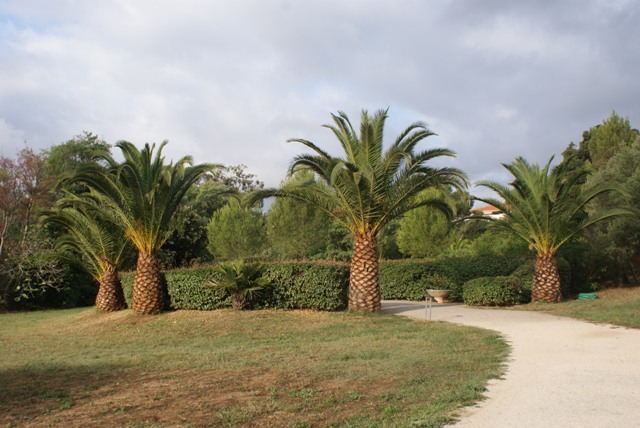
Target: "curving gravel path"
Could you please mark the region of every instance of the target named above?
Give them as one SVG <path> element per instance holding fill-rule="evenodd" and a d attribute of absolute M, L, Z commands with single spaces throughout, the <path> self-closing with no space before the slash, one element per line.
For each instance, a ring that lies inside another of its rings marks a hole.
<path fill-rule="evenodd" d="M 434 304 L 431 316 L 433 321 L 443 321 L 495 330 L 501 333 L 512 347 L 505 379 L 491 381 L 486 392 L 487 399 L 476 406 L 463 409 L 456 427 L 519 427 L 574 427 L 578 428 L 613 427 L 640 427 L 640 330 L 593 323 L 535 312 L 469 308 L 461 304 Z M 425 320 L 424 303 L 399 301 L 383 301 L 382 312 Z"/>

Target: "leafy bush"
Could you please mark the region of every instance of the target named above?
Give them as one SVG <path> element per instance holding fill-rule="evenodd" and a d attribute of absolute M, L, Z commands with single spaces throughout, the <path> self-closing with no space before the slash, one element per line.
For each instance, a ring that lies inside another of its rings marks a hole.
<path fill-rule="evenodd" d="M 512 281 L 520 284 L 520 293 L 521 303 L 527 303 L 531 301 L 533 281 L 534 277 L 535 269 L 535 260 L 528 260 L 524 263 L 509 276 Z"/>
<path fill-rule="evenodd" d="M 411 300 L 415 301 L 424 299 L 426 287 L 423 278 L 428 275 L 432 275 L 436 273 L 434 269 L 433 262 L 408 260 L 399 260 L 397 261 L 385 261 L 380 264 L 379 271 L 380 275 L 379 278 L 382 296 L 383 299 Z"/>
<path fill-rule="evenodd" d="M 219 309 L 230 305 L 231 300 L 229 295 L 220 290 L 205 286 L 214 276 L 211 268 L 200 268 L 174 270 L 165 273 L 170 299 L 170 308 L 175 309 L 186 309 L 209 310 Z M 130 272 L 122 275 L 122 285 L 129 308 L 132 304 L 134 272 Z"/>
<path fill-rule="evenodd" d="M 498 276 L 496 277 L 482 277 L 470 280 L 464 284 L 464 290 L 463 295 L 465 304 L 479 306 L 508 306 L 520 303 L 520 283 L 513 278 L 504 276 Z"/>
<path fill-rule="evenodd" d="M 455 301 L 462 301 L 463 284 L 472 279 L 487 276 L 505 276 L 510 274 L 519 267 L 526 260 L 520 257 L 487 255 L 482 256 L 456 257 L 447 257 L 434 260 L 410 260 L 386 261 L 380 264 L 380 284 L 383 299 L 421 300 L 425 298 L 425 292 L 429 278 L 435 275 L 445 279 L 446 288 L 454 290 L 449 299 Z"/>
<path fill-rule="evenodd" d="M 487 230 L 472 241 L 472 253 L 478 255 L 491 255 L 525 257 L 529 255 L 530 251 L 528 247 L 528 243 L 521 239 L 515 238 L 512 232 L 500 228 L 494 224 L 489 224 Z"/>
<path fill-rule="evenodd" d="M 444 290 L 451 290 L 456 287 L 456 283 L 452 280 L 440 274 L 430 274 L 423 277 L 425 289 Z"/>
<path fill-rule="evenodd" d="M 572 294 L 572 268 L 569 262 L 565 259 L 561 257 L 556 257 L 557 266 L 559 275 L 560 276 L 562 296 L 565 298 Z"/>
<path fill-rule="evenodd" d="M 19 251 L 12 252 L 0 262 L 0 307 L 14 310 L 52 308 L 68 308 L 93 304 L 97 291 L 97 286 L 91 277 L 81 270 L 62 259 L 49 241 L 45 240 L 34 234 L 22 246 Z"/>
<path fill-rule="evenodd" d="M 611 242 L 599 242 L 593 245 L 583 237 L 579 237 L 570 241 L 561 248 L 558 252 L 558 256 L 566 260 L 571 265 L 571 282 L 567 287 L 570 294 L 574 294 L 591 291 L 591 284 L 594 282 L 601 282 L 618 274 L 622 273 L 615 265 L 612 259 L 615 255 L 608 251 L 606 247 Z"/>
<path fill-rule="evenodd" d="M 323 262 L 288 262 L 284 263 L 263 263 L 263 276 L 272 286 L 263 291 L 259 300 L 253 304 L 257 307 L 271 307 L 287 309 L 294 308 L 324 310 L 339 310 L 347 307 L 349 274 L 348 264 Z M 220 279 L 213 266 L 176 270 L 165 273 L 172 309 L 210 310 L 231 306 L 231 296 L 222 290 L 209 287 L 205 284 L 212 280 Z M 133 279 L 133 273 L 127 273 L 121 278 L 127 301 L 131 303 Z"/>
<path fill-rule="evenodd" d="M 346 308 L 348 302 L 349 268 L 348 264 L 336 262 L 285 262 L 265 264 L 265 270 L 264 277 L 270 281 L 273 296 L 266 296 L 265 305 L 279 308 L 292 309 L 340 310 Z"/>

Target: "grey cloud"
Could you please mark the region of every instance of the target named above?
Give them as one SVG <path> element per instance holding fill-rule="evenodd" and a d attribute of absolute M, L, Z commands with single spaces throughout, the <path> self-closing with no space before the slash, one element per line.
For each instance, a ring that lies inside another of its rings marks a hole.
<path fill-rule="evenodd" d="M 446 2 L 335 0 L 302 2 L 242 0 L 231 2 L 171 1 L 104 1 L 88 5 L 67 1 L 6 0 L 0 7 L 0 147 L 5 155 L 21 145 L 24 137 L 39 148 L 62 142 L 84 130 L 96 132 L 111 142 L 124 138 L 138 144 L 169 139 L 168 154 L 176 157 L 191 153 L 199 161 L 245 164 L 270 186 L 279 183 L 291 158 L 302 148 L 285 142 L 288 137 L 305 137 L 337 151 L 333 138 L 321 125 L 330 121 L 330 113 L 343 109 L 357 122 L 360 110 L 390 107 L 389 138 L 414 120 L 424 120 L 440 135 L 427 144 L 448 146 L 459 153 L 455 165 L 467 171 L 473 180 L 503 176 L 501 164 L 521 155 L 542 163 L 615 109 L 636 125 L 640 119 L 637 104 L 640 87 L 636 77 L 640 56 L 636 43 L 640 36 L 637 21 L 640 8 L 633 2 L 583 1 L 458 1 Z"/>

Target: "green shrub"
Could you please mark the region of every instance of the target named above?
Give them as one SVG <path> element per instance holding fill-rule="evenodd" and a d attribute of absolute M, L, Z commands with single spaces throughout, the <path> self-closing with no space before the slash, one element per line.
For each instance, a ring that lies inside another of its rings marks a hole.
<path fill-rule="evenodd" d="M 425 289 L 442 290 L 451 290 L 457 287 L 455 282 L 447 277 L 443 275 L 439 274 L 429 274 L 423 277 L 423 281 Z"/>
<path fill-rule="evenodd" d="M 215 278 L 211 267 L 199 267 L 191 269 L 180 269 L 169 271 L 165 273 L 170 299 L 170 308 L 175 309 L 213 310 L 229 306 L 231 301 L 230 296 L 222 291 L 206 286 L 209 281 Z M 129 307 L 131 307 L 134 274 L 131 272 L 122 275 L 122 284 L 126 300 Z"/>
<path fill-rule="evenodd" d="M 270 281 L 273 295 L 265 300 L 266 305 L 287 309 L 341 310 L 346 308 L 348 303 L 349 265 L 345 263 L 333 262 L 284 262 L 265 264 L 264 277 Z"/>
<path fill-rule="evenodd" d="M 521 293 L 520 295 L 521 303 L 527 303 L 531 301 L 531 296 L 534 276 L 535 268 L 535 260 L 527 260 L 517 269 L 508 277 L 516 283 L 519 283 L 521 288 L 520 289 Z"/>
<path fill-rule="evenodd" d="M 58 254 L 45 242 L 40 242 L 33 238 L 32 242 L 27 242 L 20 250 L 10 254 L 0 262 L 0 309 L 21 310 L 29 310 L 51 308 L 69 308 L 94 304 L 97 291 L 97 285 L 90 275 L 80 268 L 77 264 L 69 262 Z"/>
<path fill-rule="evenodd" d="M 285 263 L 263 263 L 264 277 L 272 286 L 262 292 L 259 300 L 254 303 L 254 307 L 270 307 L 286 309 L 294 308 L 324 310 L 339 310 L 347 307 L 349 274 L 348 264 L 323 262 L 287 262 Z M 196 268 L 175 270 L 166 273 L 171 308 L 176 309 L 211 310 L 231 306 L 231 296 L 222 290 L 209 287 L 206 284 L 213 279 L 219 279 L 214 271 L 214 265 Z M 122 275 L 122 282 L 128 304 L 131 304 L 133 280 L 133 272 Z"/>
<path fill-rule="evenodd" d="M 437 273 L 434 269 L 432 262 L 425 261 L 405 260 L 398 260 L 396 261 L 385 261 L 380 264 L 379 271 L 379 276 L 382 298 L 388 300 L 410 300 L 414 301 L 423 300 L 425 297 L 426 284 L 423 280 L 424 277 Z"/>
<path fill-rule="evenodd" d="M 508 306 L 516 304 L 520 302 L 520 283 L 512 278 L 504 276 L 499 276 L 495 277 L 482 277 L 470 280 L 464 284 L 464 290 L 463 295 L 465 304 L 475 306 Z"/>
<path fill-rule="evenodd" d="M 424 299 L 427 286 L 428 278 L 436 275 L 446 280 L 445 284 L 447 289 L 453 290 L 449 300 L 456 301 L 462 301 L 463 284 L 472 279 L 487 276 L 507 276 L 519 267 L 525 259 L 519 257 L 487 255 L 469 256 L 447 257 L 434 260 L 408 260 L 384 261 L 380 266 L 380 285 L 383 299 L 420 300 Z"/>
<path fill-rule="evenodd" d="M 567 298 L 572 292 L 572 269 L 570 263 L 565 259 L 561 257 L 556 257 L 557 266 L 559 275 L 560 276 L 562 297 Z"/>

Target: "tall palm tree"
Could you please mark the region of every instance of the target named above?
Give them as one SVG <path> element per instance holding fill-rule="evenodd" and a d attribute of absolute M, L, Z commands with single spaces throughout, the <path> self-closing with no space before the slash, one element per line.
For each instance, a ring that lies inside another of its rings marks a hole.
<path fill-rule="evenodd" d="M 585 208 L 590 201 L 606 192 L 617 190 L 615 186 L 607 183 L 580 191 L 578 187 L 584 180 L 586 171 L 568 171 L 563 163 L 552 171 L 550 167 L 553 156 L 542 169 L 536 164 L 530 164 L 520 156 L 512 164 L 502 164 L 515 179 L 507 186 L 491 181 L 484 181 L 477 183 L 494 191 L 502 200 L 495 198 L 474 198 L 478 200 L 494 206 L 504 213 L 505 219 L 488 219 L 497 225 L 509 230 L 527 242 L 537 255 L 532 294 L 532 301 L 557 302 L 562 299 L 559 276 L 555 256 L 559 248 L 578 233 L 593 224 L 611 217 L 628 213 L 627 211 L 616 209 L 601 213 L 594 217 L 586 215 Z M 469 218 L 479 218 L 477 215 Z"/>
<path fill-rule="evenodd" d="M 96 308 L 105 311 L 118 311 L 127 307 L 118 272 L 118 267 L 127 244 L 121 229 L 103 216 L 97 206 L 91 207 L 90 201 L 70 195 L 65 199 L 59 200 L 59 210 L 43 214 L 42 220 L 46 224 L 55 224 L 60 226 L 67 232 L 56 239 L 56 247 L 67 253 L 70 259 L 79 264 L 97 281 L 99 286 L 96 298 Z M 76 259 L 79 254 L 80 260 Z"/>
<path fill-rule="evenodd" d="M 383 227 L 409 210 L 422 206 L 435 206 L 450 216 L 451 208 L 441 199 L 420 199 L 415 196 L 428 187 L 450 186 L 461 188 L 466 187 L 466 175 L 458 169 L 429 167 L 425 163 L 442 156 L 455 157 L 455 152 L 442 148 L 416 152 L 416 147 L 420 141 L 434 134 L 421 122 L 413 123 L 402 132 L 387 150 L 383 151 L 383 133 L 388 110 L 380 110 L 372 115 L 362 110 L 359 136 L 344 112 L 332 115 L 334 124 L 324 126 L 333 132 L 344 152 L 342 157 L 333 156 L 307 140 L 296 138 L 288 141 L 302 144 L 315 153 L 296 156 L 291 163 L 289 175 L 301 169 L 311 170 L 319 180 L 285 185 L 279 189 L 268 189 L 254 193 L 252 201 L 271 196 L 292 198 L 312 205 L 328 213 L 345 226 L 353 234 L 354 244 L 350 275 L 349 310 L 374 312 L 380 309 L 380 289 L 378 279 L 378 261 L 377 238 Z"/>
<path fill-rule="evenodd" d="M 74 179 L 86 185 L 91 196 L 108 211 L 122 228 L 126 237 L 138 251 L 138 258 L 134 278 L 133 301 L 132 307 L 135 313 L 142 314 L 157 313 L 165 308 L 165 295 L 163 291 L 161 272 L 157 253 L 174 229 L 173 217 L 188 189 L 200 179 L 203 175 L 217 166 L 209 164 L 192 165 L 192 157 L 186 156 L 173 163 L 165 164 L 162 150 L 168 142 L 164 141 L 155 151 L 156 145 L 147 144 L 140 151 L 130 142 L 122 141 L 115 145 L 121 150 L 124 158 L 123 163 L 118 163 L 106 153 L 102 157 L 111 166 L 106 170 L 98 166 L 88 165 L 80 169 Z"/>

